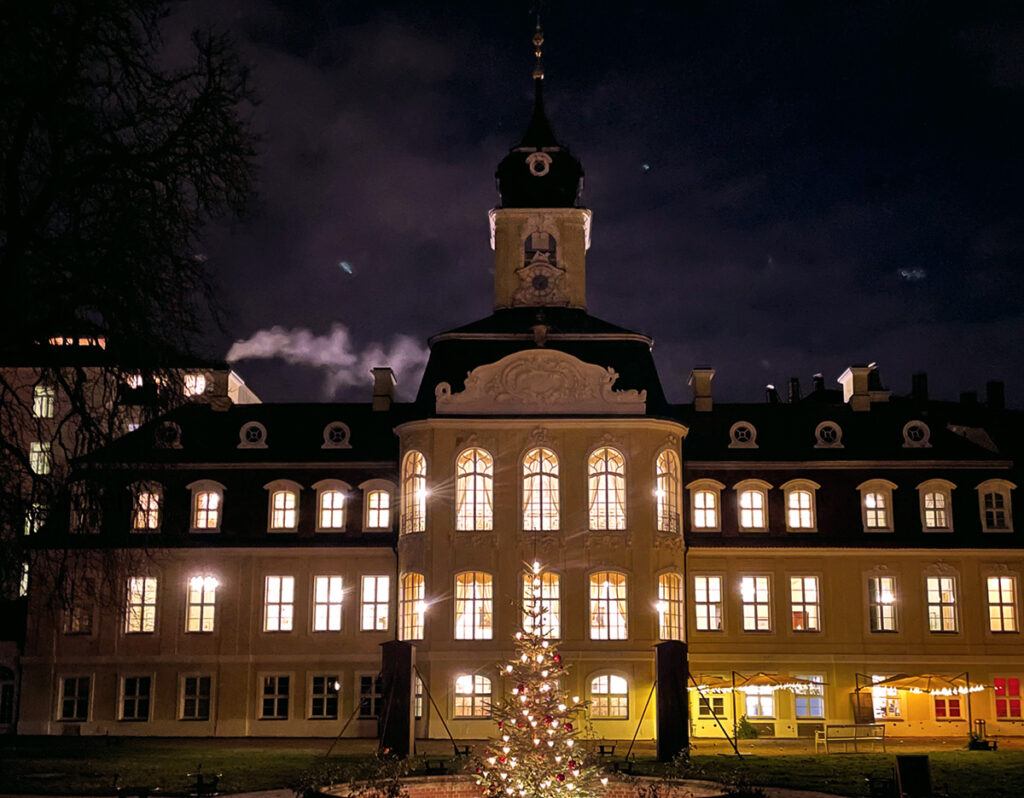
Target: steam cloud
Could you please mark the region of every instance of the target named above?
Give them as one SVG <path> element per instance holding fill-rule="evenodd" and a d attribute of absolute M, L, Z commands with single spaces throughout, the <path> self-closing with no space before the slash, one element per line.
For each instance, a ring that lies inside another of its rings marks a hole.
<path fill-rule="evenodd" d="M 335 323 L 327 335 L 315 335 L 306 328 L 286 329 L 280 326 L 258 331 L 248 339 L 235 342 L 227 354 L 226 360 L 233 363 L 240 360 L 279 358 L 290 364 L 308 366 L 322 369 L 326 372 L 324 386 L 325 398 L 334 398 L 339 390 L 355 386 L 368 388 L 371 384 L 370 368 L 388 365 L 393 369 L 405 394 L 412 396 L 430 352 L 408 335 L 394 335 L 387 350 L 383 343 L 372 342 L 361 351 L 356 351 L 348 327 Z"/>

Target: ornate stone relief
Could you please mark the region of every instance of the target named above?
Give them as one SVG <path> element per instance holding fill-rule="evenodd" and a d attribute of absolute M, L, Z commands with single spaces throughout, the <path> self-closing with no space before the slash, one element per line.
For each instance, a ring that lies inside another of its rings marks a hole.
<path fill-rule="evenodd" d="M 585 362 L 565 353 L 549 349 L 534 349 L 514 353 L 494 363 L 482 365 L 468 373 L 463 391 L 454 395 L 448 382 L 439 383 L 435 390 L 436 411 L 441 414 L 499 414 L 516 413 L 626 415 L 644 414 L 646 407 L 646 391 L 612 389 L 619 376 L 613 369 Z"/>
<path fill-rule="evenodd" d="M 585 533 L 585 543 L 588 548 L 599 547 L 603 546 L 608 547 L 627 547 L 631 545 L 631 534 L 627 531 L 589 531 Z"/>
<path fill-rule="evenodd" d="M 933 574 L 948 575 L 956 575 L 957 572 L 955 568 L 945 561 L 937 561 L 929 565 L 928 572 Z"/>
<path fill-rule="evenodd" d="M 655 538 L 654 547 L 660 549 L 666 549 L 676 551 L 682 551 L 683 547 L 682 536 L 677 534 L 658 532 Z"/>

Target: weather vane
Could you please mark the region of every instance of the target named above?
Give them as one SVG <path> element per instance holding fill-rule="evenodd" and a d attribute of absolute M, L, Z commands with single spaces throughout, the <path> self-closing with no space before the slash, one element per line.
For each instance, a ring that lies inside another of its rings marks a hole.
<path fill-rule="evenodd" d="M 538 80 L 544 78 L 544 72 L 542 60 L 542 47 L 544 40 L 543 31 L 541 25 L 539 8 L 536 14 L 536 29 L 532 41 L 534 46 L 535 64 L 533 72 L 533 79 Z"/>

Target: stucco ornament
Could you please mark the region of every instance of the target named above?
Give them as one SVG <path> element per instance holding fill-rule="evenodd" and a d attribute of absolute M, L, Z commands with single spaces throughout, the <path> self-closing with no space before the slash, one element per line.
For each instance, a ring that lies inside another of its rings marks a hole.
<path fill-rule="evenodd" d="M 494 363 L 482 365 L 468 373 L 463 391 L 454 395 L 448 382 L 442 382 L 435 388 L 436 412 L 443 414 L 504 414 L 513 413 L 536 414 L 570 414 L 623 415 L 644 414 L 646 407 L 646 391 L 612 389 L 619 376 L 613 369 L 589 363 L 557 350 L 535 349 L 511 354 Z"/>

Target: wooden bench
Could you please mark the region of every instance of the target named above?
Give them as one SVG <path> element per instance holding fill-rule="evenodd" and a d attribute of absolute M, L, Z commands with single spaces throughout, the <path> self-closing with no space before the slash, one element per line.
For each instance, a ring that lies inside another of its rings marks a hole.
<path fill-rule="evenodd" d="M 867 724 L 825 724 L 824 729 L 815 731 L 815 752 L 819 752 L 819 747 L 823 746 L 826 754 L 831 752 L 830 748 L 836 746 L 843 746 L 843 751 L 849 751 L 851 745 L 854 752 L 858 751 L 863 746 L 881 745 L 882 751 L 885 752 L 885 725 L 880 723 L 871 723 Z"/>
<path fill-rule="evenodd" d="M 600 743 L 598 746 L 599 751 L 598 752 L 600 756 L 611 756 L 615 754 L 616 744 L 612 743 Z"/>

